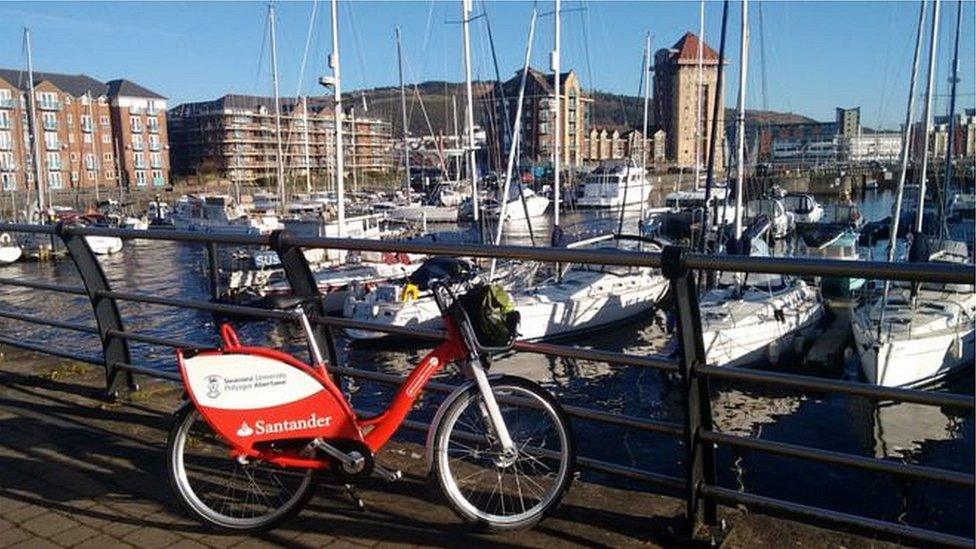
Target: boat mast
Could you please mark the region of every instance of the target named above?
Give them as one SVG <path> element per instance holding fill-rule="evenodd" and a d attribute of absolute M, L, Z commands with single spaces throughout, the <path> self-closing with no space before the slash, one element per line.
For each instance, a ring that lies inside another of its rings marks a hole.
<path fill-rule="evenodd" d="M 268 6 L 268 14 L 270 29 L 271 55 L 272 78 L 274 97 L 276 142 L 277 152 L 276 163 L 277 177 L 278 213 L 284 212 L 284 199 L 285 195 L 284 182 L 284 175 L 283 152 L 281 137 L 281 124 L 280 101 L 278 75 L 276 33 L 276 18 L 275 13 L 274 4 L 272 1 Z"/>
<path fill-rule="evenodd" d="M 554 75 L 554 132 L 555 136 L 553 150 L 554 158 L 553 162 L 554 176 L 554 230 L 559 227 L 560 221 L 561 184 L 560 167 L 560 150 L 562 129 L 561 124 L 561 101 L 560 96 L 561 92 L 560 57 L 561 23 L 561 0 L 555 0 L 554 23 L 554 49 L 552 53 L 551 64 Z"/>
<path fill-rule="evenodd" d="M 887 260 L 892 263 L 895 258 L 896 246 L 902 207 L 912 139 L 913 129 L 915 93 L 921 48 L 921 43 L 926 7 L 926 0 L 921 0 L 919 4 L 919 11 L 908 98 L 901 153 L 901 168 L 895 201 L 895 211 L 892 219 L 887 254 Z M 886 291 L 890 283 L 886 282 L 885 285 Z"/>
<path fill-rule="evenodd" d="M 648 32 L 645 39 L 643 76 L 644 94 L 642 133 L 642 153 L 640 215 L 639 219 L 644 220 L 645 206 L 647 199 L 645 192 L 645 186 L 647 182 L 648 131 L 649 119 L 650 89 L 650 78 L 651 34 Z"/>
<path fill-rule="evenodd" d="M 952 180 L 953 165 L 952 160 L 955 124 L 956 102 L 958 77 L 959 47 L 960 30 L 963 5 L 961 0 L 957 0 L 957 10 L 952 67 L 952 73 L 949 79 L 951 85 L 948 130 L 944 174 L 943 196 L 948 193 Z M 945 219 L 945 206 L 940 199 L 940 209 L 939 214 L 940 228 L 944 237 L 948 237 L 948 230 Z"/>
<path fill-rule="evenodd" d="M 745 171 L 745 107 L 748 64 L 748 0 L 743 0 L 741 12 L 740 47 L 740 66 L 737 117 L 737 169 L 735 219 L 734 232 L 736 240 L 740 239 L 743 231 L 742 222 L 743 195 Z"/>
<path fill-rule="evenodd" d="M 913 132 L 912 127 L 912 122 L 914 118 L 914 107 L 915 93 L 921 48 L 921 44 L 926 8 L 926 0 L 920 0 L 919 5 L 919 11 L 909 90 L 901 153 L 901 171 L 896 192 L 895 207 L 889 234 L 887 257 L 888 262 L 894 262 L 902 207 Z M 884 291 L 882 295 L 882 304 L 879 315 L 878 328 L 878 335 L 880 339 L 884 316 L 887 305 L 890 281 L 886 280 L 884 284 Z"/>
<path fill-rule="evenodd" d="M 344 173 L 343 129 L 342 124 L 344 118 L 341 99 L 341 81 L 339 49 L 338 22 L 337 16 L 338 8 L 338 0 L 332 0 L 331 7 L 332 42 L 332 52 L 329 57 L 329 64 L 333 72 L 332 77 L 333 81 L 335 109 L 334 113 L 335 121 L 336 163 L 337 200 L 338 232 L 339 237 L 345 237 Z"/>
<path fill-rule="evenodd" d="M 98 141 L 94 135 L 94 130 L 97 126 L 94 121 L 94 117 L 92 104 L 93 100 L 90 90 L 86 92 L 88 103 L 88 115 L 90 126 L 90 131 L 92 134 L 92 149 L 94 156 L 94 165 L 96 173 L 95 184 L 95 197 L 96 203 L 100 200 L 99 191 L 99 180 L 101 176 L 100 161 L 100 152 L 98 148 Z M 122 205 L 120 201 L 120 208 Z"/>
<path fill-rule="evenodd" d="M 409 151 L 407 123 L 408 125 L 405 88 L 404 84 L 401 33 L 400 26 L 395 27 L 395 33 L 398 62 L 398 67 L 400 91 L 404 156 L 404 163 L 406 175 L 405 182 L 405 188 L 406 196 L 409 198 L 411 183 L 410 152 Z"/>
<path fill-rule="evenodd" d="M 705 0 L 700 0 L 700 22 L 698 40 L 697 56 L 698 84 L 696 95 L 696 109 L 695 142 L 694 153 L 695 155 L 694 190 L 698 192 L 701 169 L 701 141 L 703 106 L 703 94 L 704 80 L 703 59 L 705 11 Z"/>
<path fill-rule="evenodd" d="M 520 139 L 524 96 L 531 56 L 532 46 L 537 18 L 537 11 L 534 7 L 532 14 L 525 53 L 523 69 L 520 83 L 519 94 L 517 99 L 514 126 L 512 130 L 512 141 L 510 145 L 502 194 L 499 198 L 499 219 L 494 240 L 494 245 L 500 245 L 505 219 L 506 220 L 509 192 L 516 159 L 517 144 Z M 491 278 L 493 278 L 496 261 L 493 258 L 491 266 Z M 530 220 L 526 211 L 526 222 Z M 523 208 L 525 203 L 523 199 Z"/>
<path fill-rule="evenodd" d="M 33 143 L 33 153 L 32 157 L 38 194 L 38 210 L 40 214 L 45 208 L 45 200 L 43 171 L 41 166 L 40 153 L 40 146 L 37 134 L 36 105 L 36 101 L 33 72 L 32 53 L 30 34 L 30 29 L 25 27 L 24 32 L 25 45 L 27 56 L 28 75 L 29 85 L 29 96 L 28 103 L 30 111 L 30 116 L 28 117 L 30 133 L 29 134 Z"/>
<path fill-rule="evenodd" d="M 929 55 L 926 91 L 926 100 L 923 111 L 924 123 L 924 130 L 922 152 L 922 164 L 919 185 L 919 199 L 915 225 L 915 232 L 920 235 L 922 231 L 928 162 L 928 151 L 929 137 L 932 127 L 932 123 L 930 115 L 934 82 L 936 56 L 938 44 L 938 35 L 940 0 L 934 0 L 929 47 Z"/>
<path fill-rule="evenodd" d="M 718 121 L 721 113 L 722 103 L 721 99 L 724 94 L 724 75 L 727 29 L 729 6 L 729 0 L 724 0 L 723 5 L 720 44 L 718 58 L 716 82 L 710 126 L 708 147 L 709 145 L 706 173 L 706 181 L 702 219 L 707 229 L 714 214 L 710 209 L 711 193 L 714 181 L 715 161 L 717 143 L 719 134 Z M 700 232 L 701 238 L 699 249 L 701 253 L 705 252 L 707 231 L 704 229 Z M 722 224 L 724 227 L 724 206 L 727 200 L 723 200 L 723 219 Z M 726 162 L 729 155 L 725 155 Z M 717 205 L 714 211 L 718 211 Z M 718 226 L 717 219 L 715 225 Z"/>
<path fill-rule="evenodd" d="M 472 9 L 471 0 L 462 0 L 462 18 L 464 61 L 466 84 L 466 90 L 467 110 L 466 117 L 468 144 L 467 149 L 467 167 L 471 183 L 472 194 L 473 220 L 477 224 L 479 220 L 479 211 L 478 190 L 476 168 L 474 130 L 473 97 L 470 40 L 469 22 Z"/>

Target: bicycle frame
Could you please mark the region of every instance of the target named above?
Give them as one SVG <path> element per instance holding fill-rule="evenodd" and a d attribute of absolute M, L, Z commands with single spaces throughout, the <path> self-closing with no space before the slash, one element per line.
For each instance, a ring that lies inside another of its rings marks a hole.
<path fill-rule="evenodd" d="M 343 394 L 333 381 L 304 311 L 298 310 L 295 317 L 306 333 L 313 364 L 307 364 L 288 354 L 271 349 L 241 345 L 234 330 L 226 324 L 221 327 L 222 345 L 220 350 L 202 352 L 186 357 L 181 349 L 177 351 L 181 375 L 193 404 L 216 433 L 232 447 L 231 456 L 238 459 L 255 458 L 282 466 L 319 469 L 331 467 L 329 460 L 303 457 L 295 453 L 280 452 L 273 447 L 274 443 L 290 440 L 351 440 L 363 443 L 373 454 L 381 449 L 401 425 L 429 380 L 447 364 L 458 362 L 485 398 L 483 409 L 506 453 L 514 452 L 514 448 L 484 371 L 479 365 L 477 354 L 472 352 L 454 319 L 445 314 L 446 339 L 425 356 L 409 375 L 385 410 L 374 417 L 358 418 Z M 268 387 L 267 383 L 278 383 L 279 388 Z"/>

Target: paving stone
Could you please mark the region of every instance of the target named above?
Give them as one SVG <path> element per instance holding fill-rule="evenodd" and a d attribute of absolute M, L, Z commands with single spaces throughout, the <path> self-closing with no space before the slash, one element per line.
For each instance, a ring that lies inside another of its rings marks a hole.
<path fill-rule="evenodd" d="M 30 504 L 23 506 L 8 513 L 4 512 L 3 517 L 10 522 L 16 524 L 20 524 L 47 512 L 46 508 Z"/>
<path fill-rule="evenodd" d="M 176 534 L 160 528 L 150 527 L 138 529 L 123 537 L 124 541 L 145 549 L 153 549 L 166 547 L 175 543 L 182 538 Z"/>
<path fill-rule="evenodd" d="M 80 544 L 75 546 L 78 549 L 123 549 L 133 547 L 128 543 L 124 542 L 118 538 L 108 535 L 103 534 L 85 541 Z"/>
<path fill-rule="evenodd" d="M 51 541 L 61 546 L 67 547 L 71 547 L 94 537 L 101 535 L 100 532 L 86 525 L 79 525 L 67 530 L 66 530 L 50 537 Z"/>
<path fill-rule="evenodd" d="M 66 517 L 53 513 L 48 512 L 24 522 L 20 525 L 23 529 L 27 530 L 38 536 L 45 537 L 50 537 L 56 534 L 72 528 L 79 525 L 78 523 Z"/>
<path fill-rule="evenodd" d="M 60 546 L 48 540 L 42 538 L 32 537 L 33 538 L 12 545 L 6 546 L 10 549 L 60 549 Z"/>
<path fill-rule="evenodd" d="M 24 540 L 33 539 L 34 535 L 28 531 L 17 527 L 13 527 L 3 532 L 0 538 L 0 545 L 5 546 L 18 543 Z"/>

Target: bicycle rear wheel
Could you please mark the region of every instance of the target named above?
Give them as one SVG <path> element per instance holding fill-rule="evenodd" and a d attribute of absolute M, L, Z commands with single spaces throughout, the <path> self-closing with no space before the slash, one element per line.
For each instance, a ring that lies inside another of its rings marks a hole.
<path fill-rule="evenodd" d="M 167 443 L 167 467 L 171 485 L 177 498 L 189 513 L 210 527 L 221 530 L 241 532 L 256 532 L 271 528 L 296 514 L 312 496 L 314 471 L 307 469 L 289 469 L 258 460 L 239 461 L 230 456 L 231 447 L 220 438 L 193 407 L 186 407 L 178 413 Z"/>
<path fill-rule="evenodd" d="M 517 451 L 515 458 L 503 458 L 500 446 L 491 431 L 481 395 L 474 387 L 450 403 L 435 428 L 433 466 L 432 471 L 452 508 L 464 520 L 479 524 L 490 531 L 506 531 L 531 527 L 558 506 L 572 481 L 575 465 L 575 448 L 570 426 L 559 404 L 539 385 L 517 377 L 506 376 L 491 380 L 491 387 Z"/>

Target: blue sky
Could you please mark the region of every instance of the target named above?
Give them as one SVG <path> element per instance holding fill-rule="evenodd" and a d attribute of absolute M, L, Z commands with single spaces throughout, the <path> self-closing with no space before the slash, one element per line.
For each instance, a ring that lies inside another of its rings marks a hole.
<path fill-rule="evenodd" d="M 227 92 L 269 94 L 271 89 L 266 32 L 266 2 L 0 2 L 0 67 L 23 68 L 22 27 L 32 27 L 36 70 L 87 74 L 103 79 L 127 77 L 169 97 L 172 103 L 215 98 Z M 796 112 L 820 119 L 832 119 L 834 106 L 861 106 L 865 125 L 894 127 L 902 120 L 918 4 L 914 2 L 838 2 L 750 2 L 751 44 L 748 107 Z M 409 80 L 462 79 L 460 1 L 373 2 L 364 0 L 340 3 L 340 30 L 344 90 L 397 83 L 393 28 L 402 26 Z M 563 66 L 577 69 L 587 87 L 636 95 L 643 38 L 648 30 L 654 36 L 654 49 L 671 45 L 687 30 L 698 32 L 698 2 L 627 2 L 563 0 Z M 299 71 L 313 6 L 311 2 L 281 2 L 277 4 L 281 93 L 318 93 L 315 76 L 326 73 L 326 55 L 331 42 L 327 2 L 318 4 L 304 84 L 299 84 Z M 532 1 L 487 2 L 503 78 L 521 67 Z M 960 106 L 974 106 L 976 4 L 967 0 L 964 7 L 960 65 Z M 946 94 L 956 2 L 943 2 L 936 93 Z M 483 21 L 472 23 L 475 78 L 495 78 Z M 552 42 L 552 16 L 541 18 L 533 53 L 533 64 L 544 69 Z M 733 3 L 730 18 L 729 84 L 737 82 L 739 3 Z M 717 50 L 722 5 L 719 1 L 706 4 L 706 40 Z M 945 112 L 947 99 L 939 95 L 935 112 Z M 728 85 L 727 104 L 734 104 L 735 87 Z M 540 11 L 551 11 L 552 2 L 539 2 Z M 767 93 L 760 92 L 764 73 Z"/>

